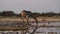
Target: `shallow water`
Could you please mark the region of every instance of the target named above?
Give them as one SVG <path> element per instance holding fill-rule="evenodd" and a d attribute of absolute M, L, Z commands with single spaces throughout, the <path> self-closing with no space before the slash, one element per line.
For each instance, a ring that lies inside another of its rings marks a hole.
<path fill-rule="evenodd" d="M 53 34 L 58 33 L 56 34 L 60 34 L 60 22 L 49 22 L 51 23 L 46 22 L 44 23 L 38 23 L 38 26 L 45 25 L 47 25 L 44 27 L 42 26 L 43 27 L 39 27 L 35 33 L 36 34 L 48 34 L 48 32 L 53 32 Z M 13 22 L 15 23 L 7 22 L 2 23 L 1 21 L 0 26 L 0 27 L 2 26 L 9 26 L 13 25 L 11 26 L 15 25 L 13 26 L 18 25 L 22 25 L 23 27 L 23 23 L 18 23 L 20 22 L 17 23 Z M 0 31 L 0 34 L 21 34 L 21 31 Z M 34 29 L 29 29 L 30 32 L 34 31 L 32 30 Z M 37 25 L 35 23 L 31 23 L 33 25 Z M 53 27 L 46 27 L 47 26 L 53 26 Z M 25 22 L 24 25 L 26 25 Z M 54 27 L 55 25 L 57 27 Z M 8 25 L 6 25 L 6 24 L 7 24 Z"/>

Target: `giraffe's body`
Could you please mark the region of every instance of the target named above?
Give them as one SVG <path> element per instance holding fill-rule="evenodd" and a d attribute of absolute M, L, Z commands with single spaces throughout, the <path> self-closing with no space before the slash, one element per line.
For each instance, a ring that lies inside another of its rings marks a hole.
<path fill-rule="evenodd" d="M 21 12 L 21 14 L 22 18 L 27 17 L 29 17 L 32 13 L 32 12 L 24 10 Z"/>
<path fill-rule="evenodd" d="M 31 14 L 34 14 L 30 11 L 23 10 L 21 13 L 21 16 L 24 21 L 24 17 L 27 21 L 28 22 L 29 17 L 31 17 L 37 22 L 39 21 L 35 18 L 37 17 L 33 17 L 35 16 Z"/>
<path fill-rule="evenodd" d="M 24 17 L 27 21 L 27 24 L 28 28 L 30 24 L 29 23 L 29 17 L 32 17 L 36 22 L 36 27 L 32 33 L 30 34 L 35 34 L 33 33 L 37 30 L 38 26 L 38 20 L 32 15 L 33 13 L 29 11 L 23 10 L 21 13 L 21 15 L 24 23 Z"/>

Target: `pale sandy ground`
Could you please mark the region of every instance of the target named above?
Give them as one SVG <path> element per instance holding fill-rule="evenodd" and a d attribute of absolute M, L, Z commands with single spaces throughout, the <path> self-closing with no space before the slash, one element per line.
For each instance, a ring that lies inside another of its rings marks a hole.
<path fill-rule="evenodd" d="M 36 19 L 40 22 L 60 22 L 60 19 L 54 18 L 38 18 Z M 20 18 L 0 18 L 0 21 L 24 21 Z M 29 21 L 36 21 L 34 19 L 30 18 Z M 27 20 L 25 19 L 24 19 L 25 21 Z"/>

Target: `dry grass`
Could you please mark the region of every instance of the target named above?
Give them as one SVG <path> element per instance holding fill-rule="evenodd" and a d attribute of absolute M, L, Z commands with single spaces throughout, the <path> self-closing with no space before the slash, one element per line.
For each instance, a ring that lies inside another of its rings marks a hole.
<path fill-rule="evenodd" d="M 38 17 L 37 20 L 40 21 L 48 21 L 46 22 L 58 21 L 60 22 L 60 18 L 57 18 L 53 17 L 55 18 L 51 17 Z M 10 17 L 3 17 L 5 18 L 0 18 L 0 21 L 24 21 L 20 18 L 16 18 Z M 36 21 L 32 18 L 30 18 L 29 21 Z M 27 20 L 25 19 L 24 19 L 25 21 Z"/>

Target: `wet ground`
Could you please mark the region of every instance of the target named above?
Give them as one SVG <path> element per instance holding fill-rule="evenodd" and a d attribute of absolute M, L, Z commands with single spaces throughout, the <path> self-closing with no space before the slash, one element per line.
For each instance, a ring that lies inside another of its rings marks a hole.
<path fill-rule="evenodd" d="M 47 32 L 53 32 L 55 34 L 55 33 L 60 34 L 60 22 L 49 22 L 51 23 L 45 22 L 41 22 L 37 24 L 39 25 L 37 26 L 39 26 L 36 32 L 34 33 L 37 34 L 50 34 Z M 20 27 L 20 28 L 23 27 L 27 27 L 27 24 L 26 23 L 18 22 L 0 22 L 0 27 L 9 27 L 7 26 L 12 27 L 17 27 L 15 28 Z M 11 31 L 0 31 L 0 34 L 21 34 L 21 31 L 20 30 L 16 31 L 15 31 L 9 30 Z M 31 28 L 30 27 L 29 31 L 32 32 L 34 28 L 33 29 Z M 35 23 L 31 23 L 29 24 L 36 25 L 36 23 Z M 26 34 L 27 34 L 27 33 L 26 32 Z"/>

